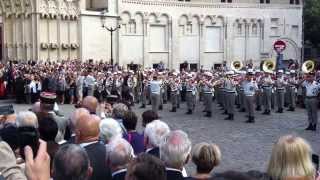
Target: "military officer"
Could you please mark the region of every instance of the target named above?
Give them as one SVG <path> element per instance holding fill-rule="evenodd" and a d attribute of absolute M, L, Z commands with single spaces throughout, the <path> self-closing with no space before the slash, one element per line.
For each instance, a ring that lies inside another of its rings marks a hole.
<path fill-rule="evenodd" d="M 309 125 L 308 126 L 306 129 L 307 130 L 316 131 L 316 129 L 318 121 L 318 97 L 320 86 L 320 84 L 319 83 L 315 81 L 315 75 L 312 71 L 312 73 L 306 75 L 306 79 L 302 84 L 303 87 L 305 87 L 306 91 L 305 103 L 308 116 Z"/>
<path fill-rule="evenodd" d="M 285 89 L 286 83 L 284 75 L 283 76 L 284 71 L 282 70 L 278 70 L 277 77 L 276 82 L 275 80 L 276 94 L 276 100 L 278 108 L 277 114 L 278 113 L 283 113 L 284 105 L 284 101 Z"/>
<path fill-rule="evenodd" d="M 192 74 L 190 74 L 189 73 L 187 82 L 186 87 L 186 96 L 187 106 L 188 110 L 186 114 L 192 114 L 194 110 L 196 101 L 197 85 L 196 81 L 192 78 Z"/>
<path fill-rule="evenodd" d="M 246 109 L 248 113 L 248 121 L 247 119 L 246 123 L 253 123 L 255 122 L 254 111 L 254 101 L 255 93 L 258 88 L 258 86 L 256 82 L 255 82 L 253 78 L 254 74 L 252 69 L 249 69 L 247 73 L 246 79 L 243 83 L 244 95 L 244 100 Z"/>
<path fill-rule="evenodd" d="M 161 86 L 161 82 L 155 74 L 153 77 L 153 79 L 150 83 L 150 90 L 151 94 L 150 96 L 151 98 L 152 110 L 157 113 L 158 111 L 158 110 L 160 103 Z"/>
<path fill-rule="evenodd" d="M 204 110 L 206 113 L 205 117 L 211 117 L 212 115 L 212 85 L 211 83 L 212 73 L 208 72 L 205 72 L 204 75 L 205 75 L 205 79 L 203 83 L 203 94 L 205 110 Z"/>
<path fill-rule="evenodd" d="M 290 70 L 290 76 L 288 80 L 288 93 L 289 99 L 287 100 L 289 100 L 288 104 L 289 108 L 288 111 L 295 111 L 296 103 L 296 95 L 297 91 L 298 79 L 297 79 L 295 70 Z"/>
<path fill-rule="evenodd" d="M 226 95 L 225 98 L 226 104 L 226 108 L 225 106 L 228 116 L 225 120 L 234 120 L 234 107 L 235 103 L 236 89 L 236 84 L 232 77 L 234 75 L 234 71 L 228 71 L 227 73 L 226 71 L 226 76 L 227 76 L 224 83 L 225 87 L 225 91 Z"/>
<path fill-rule="evenodd" d="M 179 86 L 177 80 L 178 82 L 177 75 L 179 75 L 175 72 L 173 72 L 173 77 L 171 77 L 170 82 L 171 93 L 170 94 L 170 98 L 172 106 L 172 108 L 170 112 L 176 112 L 177 110 L 178 98 L 178 94 Z"/>
<path fill-rule="evenodd" d="M 261 81 L 261 85 L 263 92 L 262 94 L 264 111 L 262 114 L 266 115 L 270 115 L 271 113 L 271 103 L 272 89 L 274 82 L 272 78 L 271 73 L 267 72 L 266 71 L 264 77 L 262 77 Z"/>
<path fill-rule="evenodd" d="M 261 72 L 260 70 L 256 70 L 255 73 L 256 71 L 255 76 L 256 81 L 258 84 L 258 91 L 257 89 L 255 97 L 256 105 L 256 111 L 261 111 L 262 101 L 262 93 L 263 89 L 259 86 L 259 82 L 260 82 L 262 77 Z"/>

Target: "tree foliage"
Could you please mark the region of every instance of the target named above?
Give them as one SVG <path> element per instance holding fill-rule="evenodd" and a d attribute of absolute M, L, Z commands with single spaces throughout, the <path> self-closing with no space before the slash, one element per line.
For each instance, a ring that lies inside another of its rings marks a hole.
<path fill-rule="evenodd" d="M 305 41 L 308 41 L 312 43 L 312 45 L 318 48 L 320 48 L 320 0 L 305 0 L 304 9 L 304 29 Z"/>

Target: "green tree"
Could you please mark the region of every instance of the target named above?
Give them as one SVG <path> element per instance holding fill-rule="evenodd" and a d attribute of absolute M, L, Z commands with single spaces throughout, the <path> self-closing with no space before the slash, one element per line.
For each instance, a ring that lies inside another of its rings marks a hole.
<path fill-rule="evenodd" d="M 320 0 L 305 0 L 304 9 L 304 29 L 305 41 L 310 41 L 314 47 L 318 48 L 319 50 L 320 46 Z"/>

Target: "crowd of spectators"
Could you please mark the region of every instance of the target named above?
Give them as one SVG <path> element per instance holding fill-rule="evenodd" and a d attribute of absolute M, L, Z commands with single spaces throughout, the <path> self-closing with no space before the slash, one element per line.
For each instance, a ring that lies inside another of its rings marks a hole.
<path fill-rule="evenodd" d="M 223 154 L 218 145 L 210 142 L 192 143 L 187 133 L 183 131 L 170 128 L 168 124 L 161 120 L 155 112 L 149 110 L 144 112 L 141 117 L 143 132 L 138 132 L 139 117 L 124 104 L 114 104 L 107 112 L 99 110 L 97 99 L 91 96 L 85 98 L 81 107 L 75 109 L 69 118 L 59 116 L 53 109 L 55 99 L 54 95 L 42 93 L 41 102 L 36 104 L 28 111 L 23 111 L 18 113 L 1 116 L 0 134 L 2 139 L 0 143 L 0 175 L 9 180 L 47 180 L 51 178 L 55 180 L 166 180 L 180 180 L 184 179 L 197 180 L 217 179 L 222 180 L 253 180 L 257 179 L 276 180 L 312 180 L 317 178 L 316 168 L 312 162 L 312 150 L 307 141 L 300 137 L 289 135 L 283 136 L 274 144 L 266 172 L 251 171 L 247 172 L 228 171 L 217 173 L 215 169 L 222 161 Z M 185 168 L 188 163 L 194 163 L 196 171 L 187 175 Z"/>

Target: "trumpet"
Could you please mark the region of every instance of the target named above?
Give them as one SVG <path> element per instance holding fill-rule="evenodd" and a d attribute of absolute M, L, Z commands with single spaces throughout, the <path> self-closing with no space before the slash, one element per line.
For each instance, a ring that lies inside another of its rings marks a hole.
<path fill-rule="evenodd" d="M 312 72 L 312 70 L 313 72 L 315 68 L 315 64 L 314 61 L 310 60 L 306 61 L 305 61 L 302 66 L 302 72 L 307 74 L 308 73 Z"/>

